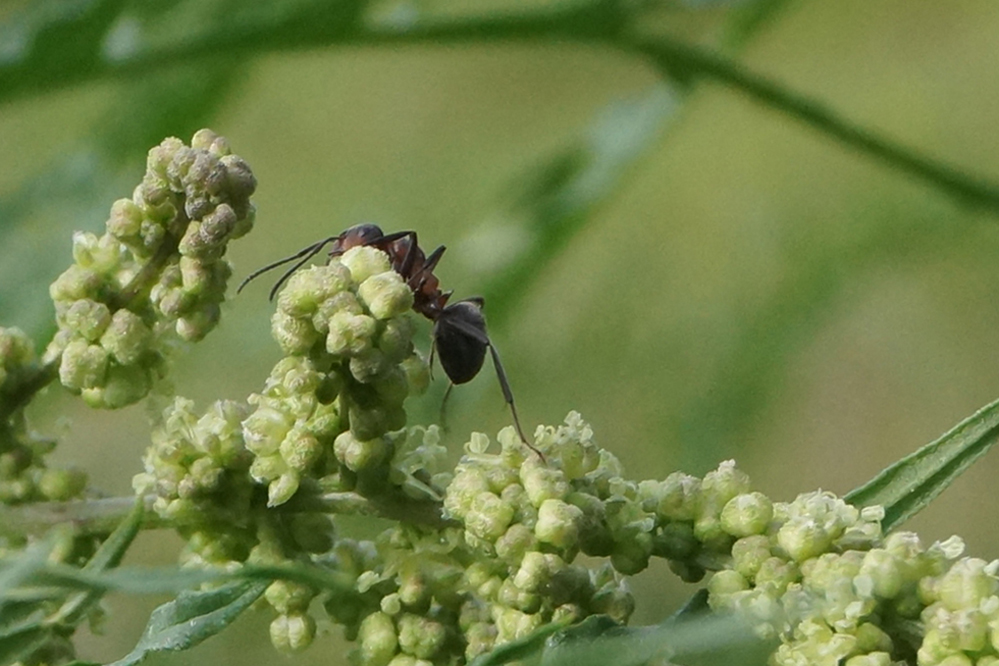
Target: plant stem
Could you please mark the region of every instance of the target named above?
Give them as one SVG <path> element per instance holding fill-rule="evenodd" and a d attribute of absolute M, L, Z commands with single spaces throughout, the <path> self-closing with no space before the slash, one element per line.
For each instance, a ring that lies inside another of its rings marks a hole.
<path fill-rule="evenodd" d="M 131 512 L 135 504 L 135 497 L 128 496 L 59 502 L 43 502 L 9 506 L 0 504 L 0 537 L 18 538 L 41 535 L 59 525 L 72 524 L 78 534 L 109 534 Z M 373 500 L 351 492 L 336 492 L 309 497 L 297 498 L 273 510 L 291 513 L 308 512 L 319 512 L 335 514 L 376 516 L 391 520 L 439 528 L 451 524 L 443 516 L 440 503 L 383 499 Z M 146 510 L 141 529 L 152 529 L 177 526 L 161 519 L 152 508 L 157 496 L 147 495 L 144 499 Z"/>
<path fill-rule="evenodd" d="M 740 91 L 761 103 L 795 118 L 843 143 L 879 159 L 890 166 L 918 177 L 968 204 L 989 209 L 995 212 L 999 211 L 999 187 L 992 183 L 920 154 L 858 125 L 851 123 L 820 102 L 795 92 L 743 68 L 733 61 L 711 52 L 658 36 L 654 39 L 622 44 L 624 49 L 640 52 L 647 56 L 661 73 L 683 79 L 713 79 Z"/>

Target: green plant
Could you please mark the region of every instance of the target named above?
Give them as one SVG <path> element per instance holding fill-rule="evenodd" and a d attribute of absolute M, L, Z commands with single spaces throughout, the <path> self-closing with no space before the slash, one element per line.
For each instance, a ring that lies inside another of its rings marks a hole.
<path fill-rule="evenodd" d="M 168 375 L 185 344 L 202 340 L 219 323 L 229 279 L 228 244 L 253 226 L 255 177 L 222 137 L 200 129 L 188 145 L 169 138 L 150 151 L 145 176 L 130 198 L 113 203 L 104 235 L 80 232 L 73 239 L 73 265 L 50 285 L 57 329 L 36 352 L 45 325 L 0 328 L 0 662 L 61 663 L 74 659 L 72 636 L 84 621 L 99 627 L 108 591 L 178 595 L 155 611 L 135 649 L 116 664 L 135 664 L 154 653 L 187 649 L 216 634 L 253 606 L 271 608 L 270 640 L 279 650 L 302 651 L 316 640 L 317 621 L 342 625 L 360 664 L 491 663 L 537 659 L 549 664 L 677 662 L 739 657 L 781 664 L 999 664 L 999 581 L 995 564 L 965 556 L 957 538 L 923 546 L 915 534 L 897 529 L 992 446 L 999 412 L 995 402 L 842 499 L 819 491 L 780 503 L 753 489 L 748 476 L 727 461 L 700 478 L 677 472 L 658 480 L 634 480 L 614 455 L 614 443 L 572 411 L 561 425 L 537 427 L 534 438 L 545 459 L 533 455 L 508 427 L 494 439 L 474 432 L 453 466 L 436 427 L 411 426 L 413 397 L 428 388 L 428 360 L 418 351 L 409 290 L 379 251 L 364 247 L 293 275 L 278 297 L 271 330 L 283 355 L 256 394 L 203 407 L 177 394 Z M 491 322 L 508 320 L 518 295 L 588 222 L 675 114 L 682 91 L 703 79 L 722 82 L 977 209 L 993 212 L 999 204 L 996 188 L 866 130 L 713 52 L 641 28 L 660 3 L 570 2 L 508 13 L 469 16 L 347 2 L 334 9 L 308 1 L 258 11 L 205 3 L 198 33 L 172 26 L 187 3 L 151 9 L 93 0 L 68 13 L 27 7 L 9 20 L 12 56 L 0 65 L 0 101 L 99 78 L 127 78 L 137 112 L 99 140 L 99 162 L 115 166 L 136 148 L 175 130 L 163 110 L 183 90 L 190 124 L 213 107 L 232 80 L 239 50 L 329 45 L 571 40 L 643 58 L 676 86 L 668 92 L 659 83 L 584 139 L 553 155 L 523 183 L 511 215 L 535 231 L 533 242 L 487 286 Z M 57 382 L 94 408 L 115 409 L 150 399 L 153 439 L 134 482 L 137 498 L 96 498 L 81 471 L 49 463 L 55 440 L 34 433 L 25 412 L 43 389 Z M 635 606 L 626 582 L 654 558 L 663 558 L 683 581 L 708 583 L 682 611 L 656 627 L 626 628 Z M 185 539 L 180 568 L 152 569 L 119 565 L 140 529 L 169 526 Z M 724 427 L 736 432 L 766 355 L 735 364 Z M 782 3 L 756 2 L 731 13 L 730 49 Z M 372 539 L 346 535 L 333 516 L 374 516 L 382 528 Z M 812 309 L 838 260 L 816 262 L 804 299 Z M 8 209 L 11 221 L 44 198 L 49 180 Z M 211 63 L 195 76 L 170 69 L 189 63 Z M 747 325 L 746 346 L 770 333 Z M 876 231 L 865 253 L 876 254 L 885 242 Z M 790 297 L 763 316 L 784 317 Z"/>

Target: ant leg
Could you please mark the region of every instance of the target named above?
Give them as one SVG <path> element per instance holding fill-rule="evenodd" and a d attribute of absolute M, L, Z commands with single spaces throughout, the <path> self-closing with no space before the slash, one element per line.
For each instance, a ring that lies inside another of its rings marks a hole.
<path fill-rule="evenodd" d="M 419 273 L 413 276 L 409 280 L 409 286 L 415 292 L 421 291 L 426 281 L 428 276 L 432 275 L 433 271 L 440 260 L 447 246 L 438 246 L 430 255 L 426 257 Z M 412 267 L 407 265 L 404 260 L 404 270 Z M 405 259 L 409 261 L 409 254 Z M 407 273 L 401 271 L 402 276 Z"/>
<path fill-rule="evenodd" d="M 490 343 L 487 344 L 490 351 L 494 366 L 505 400 L 510 408 L 516 430 L 521 440 L 525 444 L 544 461 L 545 459 L 543 455 L 526 437 L 524 433 L 515 407 L 513 395 L 509 383 L 498 354 L 494 346 Z"/>
<path fill-rule="evenodd" d="M 454 382 L 449 382 L 449 383 L 441 403 L 439 420 L 442 431 L 446 433 L 448 432 L 448 428 L 446 424 L 446 408 L 448 399 L 454 386 Z"/>
<path fill-rule="evenodd" d="M 303 263 L 316 254 L 327 244 L 337 239 L 339 237 L 333 236 L 313 244 L 290 256 L 262 267 L 254 271 L 243 280 L 237 288 L 237 295 L 251 281 L 262 274 L 280 266 L 300 258 L 305 257 Z"/>

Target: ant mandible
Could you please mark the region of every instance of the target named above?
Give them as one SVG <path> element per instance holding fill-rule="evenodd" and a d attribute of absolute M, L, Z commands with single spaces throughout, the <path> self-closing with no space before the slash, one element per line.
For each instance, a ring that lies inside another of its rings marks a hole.
<path fill-rule="evenodd" d="M 509 382 L 497 352 L 488 335 L 482 309 L 485 301 L 480 297 L 471 297 L 448 305 L 452 291 L 443 292 L 439 287 L 439 281 L 433 272 L 446 248 L 441 245 L 428 255 L 419 247 L 416 231 L 403 231 L 386 234 L 375 224 L 361 224 L 349 228 L 340 234 L 323 239 L 290 256 L 257 269 L 245 278 L 237 289 L 237 294 L 251 281 L 262 274 L 285 264 L 295 262 L 272 287 L 268 297 L 272 300 L 282 285 L 298 270 L 327 246 L 329 259 L 339 256 L 353 247 L 370 246 L 387 253 L 393 269 L 406 281 L 414 296 L 413 310 L 433 321 L 431 363 L 435 352 L 445 373 L 451 382 L 445 394 L 445 401 L 454 385 L 466 383 L 475 377 L 483 366 L 487 349 L 490 353 L 504 398 L 510 409 L 516 430 L 522 442 L 544 459 L 539 450 L 528 441 L 520 424 Z"/>

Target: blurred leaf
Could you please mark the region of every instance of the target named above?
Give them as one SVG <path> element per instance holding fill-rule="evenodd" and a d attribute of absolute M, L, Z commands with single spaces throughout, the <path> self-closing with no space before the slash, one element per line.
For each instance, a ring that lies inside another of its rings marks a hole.
<path fill-rule="evenodd" d="M 514 661 L 527 659 L 539 653 L 544 647 L 545 641 L 551 636 L 565 629 L 565 624 L 552 623 L 543 626 L 523 637 L 500 646 L 488 653 L 478 656 L 468 666 L 497 666 Z M 577 626 L 581 626 L 593 618 L 592 617 Z"/>
<path fill-rule="evenodd" d="M 884 505 L 885 517 L 881 524 L 885 532 L 895 528 L 927 505 L 980 457 L 985 454 L 999 438 L 999 400 L 988 405 L 950 430 L 938 439 L 892 465 L 866 484 L 848 493 L 844 499 L 857 506 Z"/>
<path fill-rule="evenodd" d="M 143 498 L 137 498 L 134 508 L 118 527 L 101 545 L 84 567 L 86 571 L 100 572 L 117 566 L 139 532 L 145 512 Z M 64 622 L 72 626 L 81 620 L 91 608 L 99 602 L 103 594 L 97 591 L 93 591 L 75 595 L 66 602 L 56 615 Z"/>
<path fill-rule="evenodd" d="M 51 633 L 49 628 L 45 626 L 40 620 L 15 627 L 8 627 L 0 626 L 0 664 L 9 664 L 17 662 L 30 655 L 45 644 L 49 640 Z"/>
<path fill-rule="evenodd" d="M 185 650 L 214 635 L 229 625 L 260 596 L 269 585 L 268 581 L 235 581 L 213 590 L 181 593 L 175 600 L 160 606 L 152 613 L 147 627 L 134 650 L 124 658 L 115 662 L 110 666 L 128 666 L 139 663 L 152 653 Z"/>
<path fill-rule="evenodd" d="M 795 0 L 751 0 L 733 8 L 730 18 L 725 27 L 723 42 L 727 48 L 739 48 L 750 38 L 778 18 Z"/>
<path fill-rule="evenodd" d="M 3 617 L 4 603 L 11 593 L 38 572 L 47 566 L 48 559 L 53 547 L 53 539 L 47 539 L 30 545 L 22 551 L 13 556 L 0 559 L 0 617 Z"/>
<path fill-rule="evenodd" d="M 497 214 L 472 234 L 487 237 L 498 227 L 505 232 L 527 237 L 520 244 L 522 252 L 512 254 L 510 261 L 484 289 L 491 321 L 500 321 L 509 316 L 515 304 L 530 289 L 529 284 L 542 272 L 538 269 L 566 246 L 592 217 L 596 210 L 616 193 L 624 176 L 652 146 L 674 116 L 678 106 L 678 99 L 665 85 L 655 85 L 639 97 L 611 104 L 601 113 L 585 134 L 546 158 L 520 179 L 511 196 L 512 201 L 504 212 Z M 465 241 L 474 250 L 475 243 L 474 237 Z"/>

